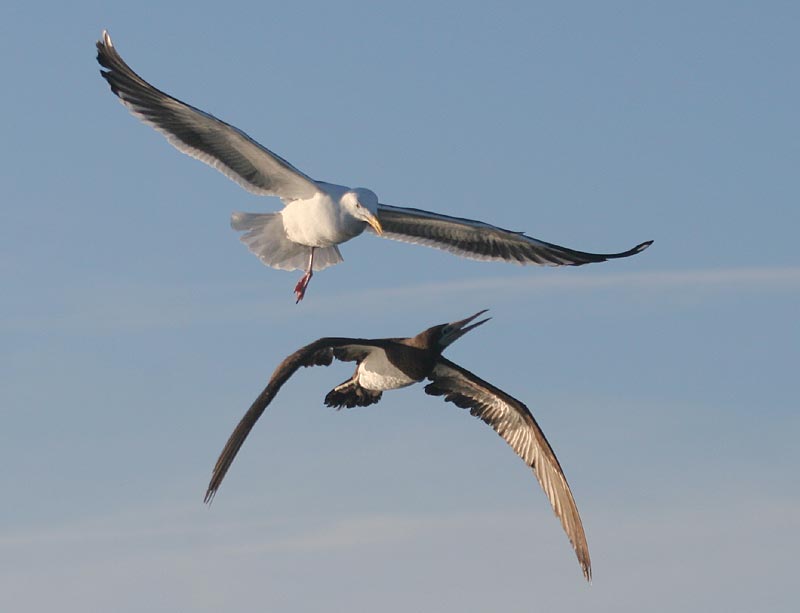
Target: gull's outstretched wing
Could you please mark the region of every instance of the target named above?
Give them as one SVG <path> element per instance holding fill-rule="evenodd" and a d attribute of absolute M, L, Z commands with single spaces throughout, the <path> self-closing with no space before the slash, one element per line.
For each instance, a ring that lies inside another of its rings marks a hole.
<path fill-rule="evenodd" d="M 261 195 L 274 195 L 288 201 L 309 198 L 318 191 L 314 181 L 282 158 L 267 149 L 236 128 L 155 88 L 135 73 L 122 59 L 115 48 L 108 33 L 104 31 L 101 40 L 97 42 L 97 60 L 104 69 L 100 71 L 113 91 L 134 115 L 160 132 L 179 150 L 217 169 L 249 191 Z"/>
<path fill-rule="evenodd" d="M 204 501 L 209 504 L 214 497 L 226 473 L 253 426 L 282 386 L 299 368 L 322 365 L 327 366 L 331 364 L 334 358 L 341 361 L 361 361 L 372 348 L 379 346 L 387 341 L 373 341 L 364 339 L 342 338 L 322 338 L 292 353 L 276 368 L 267 385 L 242 418 L 229 438 L 218 459 L 214 468 Z"/>
<path fill-rule="evenodd" d="M 383 229 L 382 237 L 442 249 L 463 257 L 479 260 L 507 261 L 522 264 L 534 264 L 554 266 L 569 265 L 574 266 L 635 255 L 650 246 L 653 241 L 646 241 L 627 251 L 617 253 L 601 254 L 578 251 L 532 238 L 523 233 L 506 230 L 483 222 L 444 215 L 416 209 L 379 204 L 377 215 Z"/>
<path fill-rule="evenodd" d="M 527 407 L 521 402 L 445 358 L 440 357 L 429 378 L 432 382 L 425 387 L 426 393 L 442 397 L 460 407 L 469 409 L 471 414 L 478 417 L 494 429 L 533 470 L 534 474 L 544 490 L 574 549 L 586 579 L 591 581 L 591 565 L 587 542 L 577 507 L 567 481 L 553 450 Z"/>

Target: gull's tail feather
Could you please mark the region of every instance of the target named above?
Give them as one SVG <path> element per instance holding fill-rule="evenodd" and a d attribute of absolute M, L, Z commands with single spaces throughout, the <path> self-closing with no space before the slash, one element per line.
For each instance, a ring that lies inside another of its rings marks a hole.
<path fill-rule="evenodd" d="M 231 215 L 231 227 L 237 231 L 244 232 L 240 239 L 265 265 L 282 270 L 306 270 L 311 248 L 289 240 L 285 231 L 281 212 L 262 214 L 236 212 Z M 313 270 L 317 272 L 344 260 L 336 246 L 331 247 L 315 249 Z"/>

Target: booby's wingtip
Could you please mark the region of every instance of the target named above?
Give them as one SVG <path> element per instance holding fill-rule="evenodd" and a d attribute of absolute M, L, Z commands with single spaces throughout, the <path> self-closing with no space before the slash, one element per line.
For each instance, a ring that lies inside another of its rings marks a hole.
<path fill-rule="evenodd" d="M 113 44 L 107 30 L 103 30 L 101 37 L 96 43 L 97 56 L 96 57 L 97 62 L 101 65 L 101 67 L 109 70 L 100 70 L 100 74 L 108 81 L 108 76 L 112 68 L 110 57 L 115 53 Z"/>

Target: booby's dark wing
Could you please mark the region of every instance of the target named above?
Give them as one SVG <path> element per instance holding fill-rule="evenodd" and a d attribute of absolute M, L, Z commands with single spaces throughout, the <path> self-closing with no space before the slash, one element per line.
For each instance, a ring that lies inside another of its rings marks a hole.
<path fill-rule="evenodd" d="M 653 241 L 646 241 L 627 251 L 617 253 L 601 254 L 578 251 L 532 238 L 521 232 L 510 231 L 479 221 L 448 216 L 417 209 L 378 204 L 378 215 L 383 231 L 381 236 L 395 240 L 428 246 L 447 251 L 460 256 L 478 260 L 515 262 L 521 264 L 534 264 L 554 266 L 569 265 L 574 266 L 635 255 L 648 247 Z"/>
<path fill-rule="evenodd" d="M 246 189 L 260 195 L 274 195 L 288 201 L 309 198 L 318 191 L 314 181 L 282 158 L 259 144 L 243 132 L 211 115 L 178 100 L 155 88 L 135 73 L 122 59 L 114 47 L 109 34 L 104 31 L 101 40 L 97 42 L 97 60 L 105 70 L 101 70 L 101 75 L 107 80 L 113 92 L 134 115 L 160 132 L 179 150 L 217 169 Z"/>
<path fill-rule="evenodd" d="M 331 364 L 334 358 L 341 361 L 362 361 L 371 350 L 384 344 L 388 341 L 345 338 L 322 338 L 300 349 L 289 356 L 276 368 L 267 385 L 245 414 L 230 436 L 215 465 L 204 501 L 209 504 L 214 497 L 226 473 L 253 426 L 282 386 L 300 367 L 327 366 Z"/>
<path fill-rule="evenodd" d="M 534 474 L 544 490 L 574 549 L 586 579 L 591 581 L 591 565 L 587 542 L 577 507 L 563 471 L 550 445 L 527 407 L 521 402 L 445 358 L 440 358 L 429 377 L 432 382 L 425 387 L 426 393 L 442 397 L 460 407 L 469 409 L 471 414 L 478 417 L 493 428 L 533 470 Z"/>

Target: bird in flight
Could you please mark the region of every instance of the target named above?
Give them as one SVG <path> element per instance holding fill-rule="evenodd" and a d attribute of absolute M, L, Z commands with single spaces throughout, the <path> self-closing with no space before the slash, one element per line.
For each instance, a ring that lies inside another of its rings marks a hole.
<path fill-rule="evenodd" d="M 574 266 L 635 255 L 648 247 L 653 241 L 646 241 L 624 252 L 600 254 L 579 251 L 546 242 L 479 221 L 379 203 L 375 192 L 365 188 L 352 188 L 313 179 L 238 129 L 155 88 L 133 71 L 123 60 L 114 46 L 108 32 L 104 31 L 96 45 L 101 74 L 131 113 L 160 132 L 179 150 L 217 169 L 247 190 L 258 195 L 280 197 L 285 207 L 276 213 L 233 213 L 231 219 L 233 229 L 244 233 L 240 238 L 265 265 L 282 270 L 303 270 L 304 274 L 295 286 L 296 302 L 302 300 L 313 273 L 343 261 L 338 246 L 367 230 L 386 238 L 438 248 L 470 259 L 556 266 L 567 265 Z"/>
<path fill-rule="evenodd" d="M 357 363 L 354 375 L 327 393 L 324 401 L 327 406 L 339 408 L 371 405 L 380 401 L 383 391 L 401 388 L 429 379 L 424 391 L 466 409 L 494 429 L 532 470 L 546 494 L 572 545 L 586 579 L 591 581 L 591 565 L 587 542 L 580 516 L 568 483 L 554 452 L 528 408 L 523 403 L 442 356 L 442 352 L 456 340 L 490 318 L 471 323 L 486 311 L 484 310 L 462 320 L 434 326 L 410 338 L 367 339 L 332 337 L 319 339 L 294 352 L 279 364 L 265 388 L 247 411 L 230 436 L 217 461 L 205 497 L 206 504 L 212 501 L 235 457 L 254 425 L 288 379 L 301 367 L 328 366 L 335 360 Z"/>

